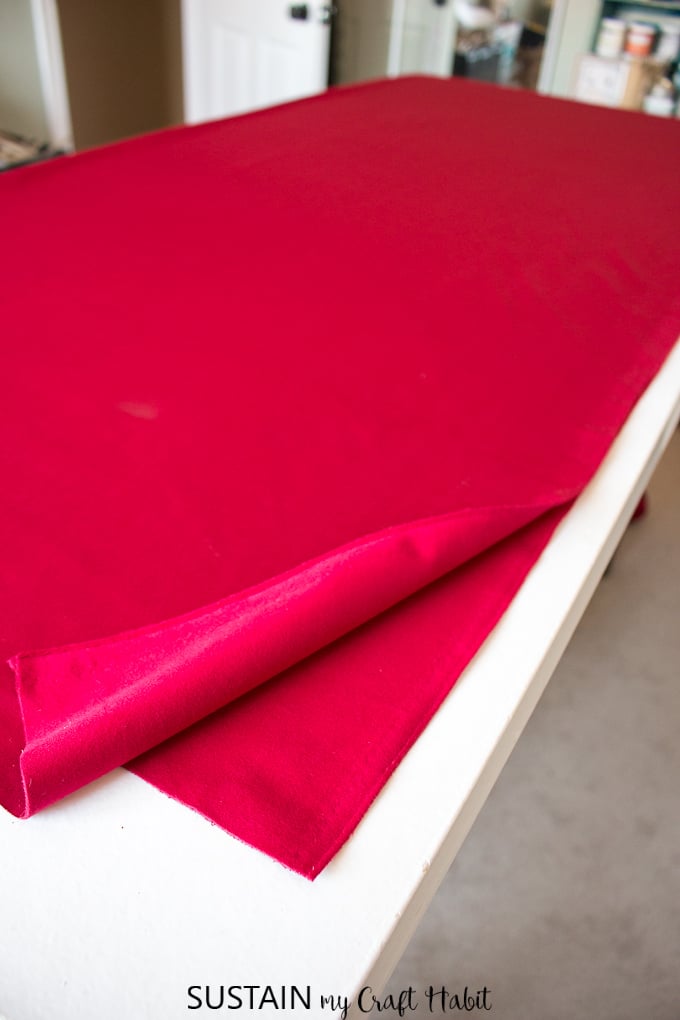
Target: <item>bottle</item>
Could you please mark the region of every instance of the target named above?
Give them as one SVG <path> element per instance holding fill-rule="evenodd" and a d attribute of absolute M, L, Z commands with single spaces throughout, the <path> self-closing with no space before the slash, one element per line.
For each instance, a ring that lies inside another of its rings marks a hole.
<path fill-rule="evenodd" d="M 646 113 L 658 116 L 669 117 L 673 115 L 675 104 L 675 99 L 673 85 L 671 81 L 666 78 L 662 78 L 654 85 L 645 97 L 643 101 L 643 109 Z"/>

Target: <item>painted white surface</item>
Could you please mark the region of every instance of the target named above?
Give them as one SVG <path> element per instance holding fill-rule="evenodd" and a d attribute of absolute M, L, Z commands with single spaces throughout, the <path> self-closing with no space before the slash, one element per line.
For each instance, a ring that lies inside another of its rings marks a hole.
<path fill-rule="evenodd" d="M 45 113 L 48 127 L 48 138 L 53 148 L 68 150 L 73 149 L 73 135 L 60 29 L 56 0 L 31 0 L 31 5 L 38 65 Z"/>
<path fill-rule="evenodd" d="M 448 0 L 440 5 L 431 0 L 406 0 L 399 70 L 399 74 L 422 73 L 445 77 L 451 76 L 452 71 L 456 21 L 453 0 Z"/>
<path fill-rule="evenodd" d="M 291 873 L 122 770 L 117 771 L 30 820 L 19 822 L 0 810 L 0 1013 L 10 1020 L 121 1020 L 174 1020 L 187 1015 L 188 985 L 312 985 L 315 1018 L 332 1015 L 319 1007 L 320 994 L 352 997 L 366 983 L 378 990 L 393 967 L 478 812 L 541 693 L 615 547 L 680 414 L 680 342 L 636 408 L 597 475 L 561 525 L 503 619 L 369 811 L 350 841 L 313 884 Z M 300 1016 L 302 1012 L 264 1008 L 258 1016 Z"/>
<path fill-rule="evenodd" d="M 260 0 L 256 3 L 245 3 L 241 0 L 182 0 L 182 18 L 185 118 L 190 123 L 236 114 L 311 95 L 324 90 L 327 84 L 330 35 L 330 26 L 325 13 L 328 5 L 316 0 L 307 4 L 309 16 L 305 21 L 291 18 L 287 0 Z"/>
<path fill-rule="evenodd" d="M 33 22 L 32 0 L 0 0 L 0 128 L 26 136 L 42 143 L 48 140 L 48 129 Z"/>
<path fill-rule="evenodd" d="M 395 77 L 400 74 L 406 15 L 408 0 L 392 0 L 392 10 L 389 19 L 389 45 L 387 57 L 387 67 L 386 72 L 389 77 Z M 365 12 L 371 5 L 359 4 L 361 15 L 360 27 L 362 34 L 370 33 L 372 29 L 371 23 L 367 21 Z M 386 69 L 380 68 L 380 74 L 384 74 Z"/>
<path fill-rule="evenodd" d="M 555 0 L 548 27 L 546 47 L 542 63 L 538 86 L 539 91 L 560 97 L 566 98 L 571 97 L 577 58 L 582 54 L 590 51 L 602 8 L 602 0 Z"/>

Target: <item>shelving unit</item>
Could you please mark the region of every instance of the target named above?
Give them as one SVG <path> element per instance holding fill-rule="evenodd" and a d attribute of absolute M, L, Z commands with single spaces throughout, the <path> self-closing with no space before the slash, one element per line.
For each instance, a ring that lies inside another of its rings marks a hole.
<path fill-rule="evenodd" d="M 602 58 L 594 53 L 602 18 L 608 17 L 630 22 L 639 21 L 656 24 L 659 28 L 676 23 L 680 26 L 680 3 L 669 0 L 582 0 L 578 4 L 570 0 L 556 0 L 553 8 L 544 60 L 539 81 L 539 91 L 565 98 L 582 98 L 592 102 L 600 101 L 605 105 L 641 109 L 642 92 L 664 73 L 664 69 L 652 56 L 643 59 L 623 55 L 619 58 Z M 590 58 L 581 64 L 582 76 L 578 79 L 579 59 Z M 601 100 L 595 98 L 601 88 Z"/>
<path fill-rule="evenodd" d="M 605 0 L 603 7 L 621 8 L 622 7 L 659 9 L 661 10 L 680 13 L 680 3 L 667 0 L 638 0 L 635 3 L 630 0 Z"/>

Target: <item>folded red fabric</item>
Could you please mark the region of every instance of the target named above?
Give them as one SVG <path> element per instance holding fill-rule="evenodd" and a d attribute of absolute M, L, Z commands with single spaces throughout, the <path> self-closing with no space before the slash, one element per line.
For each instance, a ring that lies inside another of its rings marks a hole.
<path fill-rule="evenodd" d="M 162 133 L 2 175 L 0 200 L 7 243 L 2 254 L 2 541 L 0 724 L 0 803 L 25 817 L 121 763 L 296 870 L 312 877 L 332 857 L 507 606 L 560 519 L 596 469 L 616 433 L 680 333 L 678 214 L 673 205 L 680 125 L 462 82 L 421 78 L 374 83 L 240 118 Z"/>

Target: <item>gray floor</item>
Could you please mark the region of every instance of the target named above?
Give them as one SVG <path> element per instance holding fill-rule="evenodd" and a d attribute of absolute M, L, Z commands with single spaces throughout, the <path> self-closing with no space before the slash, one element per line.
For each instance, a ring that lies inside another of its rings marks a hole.
<path fill-rule="evenodd" d="M 650 513 L 629 528 L 566 653 L 493 792 L 386 990 L 394 993 L 413 985 L 418 1009 L 405 1015 L 460 1015 L 459 1009 L 442 1013 L 438 997 L 430 1014 L 424 994 L 430 985 L 460 994 L 488 988 L 489 1015 L 502 1020 L 679 1020 L 680 1011 L 680 435 L 677 431 L 650 487 Z"/>

